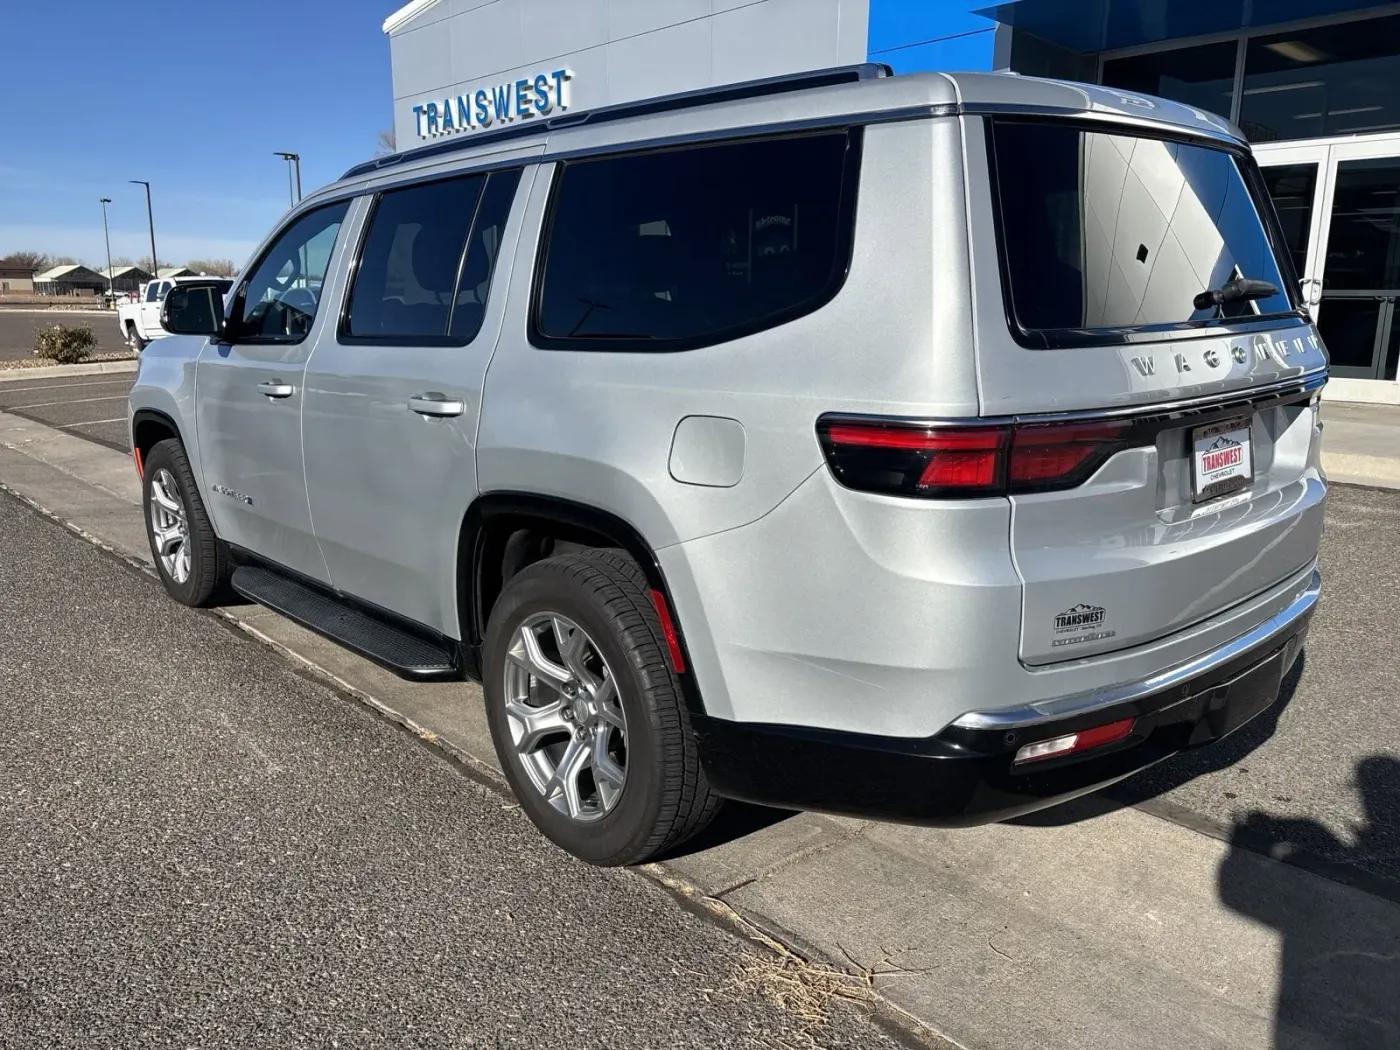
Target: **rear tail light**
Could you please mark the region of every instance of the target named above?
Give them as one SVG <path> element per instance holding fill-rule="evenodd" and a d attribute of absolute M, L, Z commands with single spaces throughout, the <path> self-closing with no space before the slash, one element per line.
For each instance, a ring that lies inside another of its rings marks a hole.
<path fill-rule="evenodd" d="M 895 420 L 871 419 L 852 420 L 827 418 L 818 421 L 817 433 L 834 474 L 841 483 L 853 489 L 921 497 L 988 496 L 1071 488 L 1085 481 L 1113 454 L 1127 446 L 1130 426 L 1122 422 L 935 426 Z"/>
<path fill-rule="evenodd" d="M 1131 735 L 1135 720 L 1128 718 L 1115 722 L 1025 745 L 1018 750 L 1013 760 L 1013 766 L 1055 758 L 1059 758 L 1122 741 Z"/>

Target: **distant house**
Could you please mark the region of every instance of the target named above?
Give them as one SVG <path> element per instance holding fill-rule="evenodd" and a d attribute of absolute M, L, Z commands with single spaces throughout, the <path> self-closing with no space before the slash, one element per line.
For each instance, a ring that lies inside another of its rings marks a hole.
<path fill-rule="evenodd" d="M 35 290 L 38 294 L 49 295 L 96 295 L 106 290 L 107 280 L 105 276 L 81 264 L 68 264 L 54 267 L 34 277 Z"/>
<path fill-rule="evenodd" d="M 34 271 L 32 267 L 0 264 L 0 295 L 23 294 L 32 294 L 34 290 Z"/>
<path fill-rule="evenodd" d="M 171 267 L 159 268 L 157 276 L 161 279 L 191 276 L 198 276 L 197 272 L 187 267 L 182 266 L 178 267 Z"/>
<path fill-rule="evenodd" d="M 112 268 L 110 274 L 112 291 L 119 293 L 137 293 L 142 285 L 152 279 L 151 274 L 139 267 L 131 265 Z M 98 272 L 105 282 L 109 276 L 108 270 L 104 269 Z"/>

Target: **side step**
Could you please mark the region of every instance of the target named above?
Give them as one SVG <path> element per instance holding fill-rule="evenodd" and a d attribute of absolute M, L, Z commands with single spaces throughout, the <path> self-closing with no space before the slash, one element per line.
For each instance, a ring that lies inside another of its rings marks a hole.
<path fill-rule="evenodd" d="M 239 566 L 232 575 L 229 585 L 240 595 L 275 611 L 407 679 L 426 680 L 460 677 L 456 663 L 448 648 L 419 637 L 332 596 L 274 572 L 255 566 Z"/>

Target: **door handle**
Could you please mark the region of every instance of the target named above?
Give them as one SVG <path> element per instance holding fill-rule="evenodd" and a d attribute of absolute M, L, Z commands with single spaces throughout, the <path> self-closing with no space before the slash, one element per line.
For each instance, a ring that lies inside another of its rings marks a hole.
<path fill-rule="evenodd" d="M 424 416 L 437 417 L 449 417 L 461 415 L 464 411 L 464 403 L 460 400 L 450 399 L 440 392 L 430 391 L 423 394 L 411 396 L 408 400 L 408 407 L 414 412 Z"/>
<path fill-rule="evenodd" d="M 290 397 L 294 392 L 294 385 L 277 380 L 272 380 L 259 383 L 257 387 L 259 392 L 270 398 L 277 399 Z"/>

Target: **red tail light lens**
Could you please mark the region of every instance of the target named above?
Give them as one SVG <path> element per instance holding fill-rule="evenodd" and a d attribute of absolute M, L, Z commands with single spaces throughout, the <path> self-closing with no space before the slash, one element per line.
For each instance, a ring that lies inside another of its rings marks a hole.
<path fill-rule="evenodd" d="M 1004 486 L 1004 462 L 1010 431 L 1003 427 L 927 427 L 891 421 L 863 421 L 832 423 L 818 422 L 818 432 L 829 462 L 840 481 L 852 488 L 896 494 L 924 496 L 986 495 L 998 493 Z"/>
<path fill-rule="evenodd" d="M 1031 491 L 1074 486 L 1087 479 L 1113 454 L 1124 446 L 1129 427 L 1125 422 L 1082 424 L 1054 424 L 1017 426 L 1013 438 L 1009 474 L 1011 491 Z"/>
<path fill-rule="evenodd" d="M 817 426 L 818 435 L 834 475 L 842 484 L 855 489 L 910 496 L 950 498 L 1009 494 L 1071 488 L 1088 479 L 1109 457 L 1129 445 L 1131 425 L 1123 422 L 938 426 L 883 419 L 821 419 Z"/>

